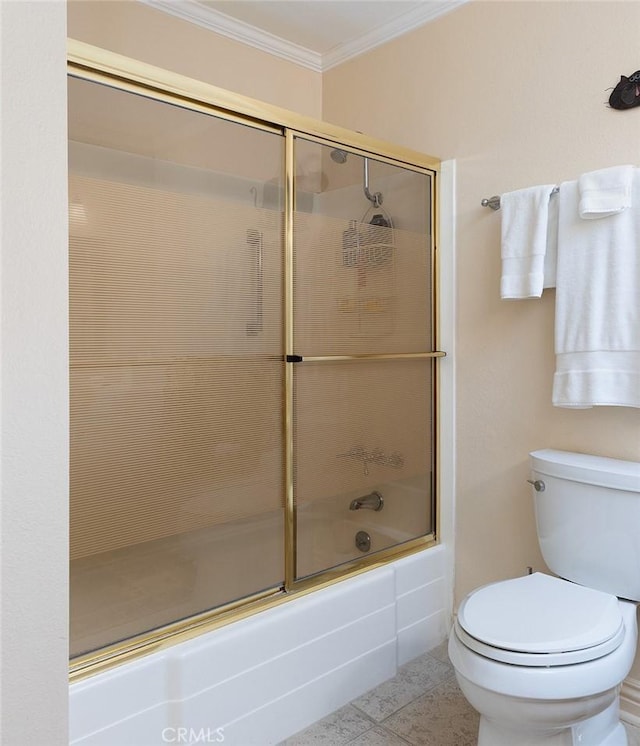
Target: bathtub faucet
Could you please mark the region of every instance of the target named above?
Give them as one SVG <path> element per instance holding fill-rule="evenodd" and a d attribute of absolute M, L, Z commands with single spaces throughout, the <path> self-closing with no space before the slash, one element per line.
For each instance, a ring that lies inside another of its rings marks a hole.
<path fill-rule="evenodd" d="M 352 500 L 349 507 L 350 510 L 371 509 L 369 510 L 379 511 L 384 507 L 384 501 L 382 496 L 378 491 L 374 491 L 369 494 Z"/>

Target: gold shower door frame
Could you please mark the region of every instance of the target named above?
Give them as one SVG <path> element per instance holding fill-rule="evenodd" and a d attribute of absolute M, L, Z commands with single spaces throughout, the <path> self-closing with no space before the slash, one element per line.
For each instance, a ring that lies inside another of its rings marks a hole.
<path fill-rule="evenodd" d="M 75 681 L 214 629 L 383 564 L 391 560 L 434 545 L 438 542 L 440 514 L 438 467 L 439 458 L 438 371 L 437 359 L 445 355 L 438 347 L 438 273 L 437 260 L 438 226 L 436 206 L 441 160 L 243 96 L 74 40 L 68 40 L 68 75 L 231 121 L 285 137 L 284 160 L 285 188 L 284 211 L 285 230 L 284 235 L 284 409 L 283 426 L 285 454 L 284 537 L 284 585 L 196 615 L 73 659 L 70 665 L 70 680 Z M 432 306 L 431 350 L 413 353 L 308 357 L 294 363 L 286 358 L 295 355 L 293 327 L 293 290 L 294 222 L 296 186 L 295 167 L 295 138 L 300 138 L 326 146 L 346 148 L 353 153 L 426 175 L 430 180 Z M 332 568 L 308 578 L 296 579 L 296 522 L 294 486 L 293 392 L 294 368 L 295 364 L 347 361 L 403 360 L 408 359 L 432 359 L 432 424 L 435 532 L 422 536 Z"/>

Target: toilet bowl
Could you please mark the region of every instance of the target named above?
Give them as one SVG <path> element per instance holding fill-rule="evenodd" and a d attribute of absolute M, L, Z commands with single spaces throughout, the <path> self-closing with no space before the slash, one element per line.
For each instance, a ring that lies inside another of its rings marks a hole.
<path fill-rule="evenodd" d="M 463 694 L 480 714 L 478 746 L 627 746 L 626 732 L 619 719 L 619 690 L 635 659 L 637 638 L 636 606 L 640 593 L 635 543 L 640 527 L 640 464 L 550 450 L 531 453 L 537 528 L 543 555 L 551 570 L 562 577 L 539 573 L 489 584 L 470 593 L 461 603 L 449 640 L 449 655 Z M 601 547 L 597 538 L 605 525 L 609 542 Z"/>
<path fill-rule="evenodd" d="M 463 601 L 449 641 L 449 653 L 461 690 L 481 716 L 478 746 L 574 746 L 626 746 L 626 735 L 618 717 L 619 686 L 628 673 L 635 657 L 637 631 L 635 603 L 618 600 L 615 596 L 580 587 L 554 577 L 537 574 L 493 584 L 474 592 Z"/>

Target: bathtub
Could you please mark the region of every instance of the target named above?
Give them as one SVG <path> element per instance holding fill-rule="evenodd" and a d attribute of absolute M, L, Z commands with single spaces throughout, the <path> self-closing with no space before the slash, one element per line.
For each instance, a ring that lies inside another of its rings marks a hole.
<path fill-rule="evenodd" d="M 443 641 L 451 622 L 450 575 L 451 560 L 448 545 L 440 544 L 292 600 L 241 620 L 70 685 L 70 745 L 75 746 L 160 746 L 167 743 L 223 743 L 236 746 L 266 746 L 276 744 L 395 675 L 399 666 Z M 363 515 L 345 517 L 345 536 L 362 523 Z M 321 518 L 313 533 L 326 527 Z M 242 535 L 243 526 L 233 528 Z"/>
<path fill-rule="evenodd" d="M 284 521 L 281 513 L 265 513 L 251 518 L 207 526 L 206 500 L 185 503 L 184 510 L 199 516 L 204 528 L 71 561 L 71 653 L 74 657 L 150 630 L 271 588 L 278 589 L 283 583 L 284 551 Z M 384 508 L 378 512 L 370 510 L 349 511 L 351 501 L 362 494 L 354 492 L 308 503 L 299 508 L 297 526 L 297 577 L 306 577 L 412 539 L 430 531 L 430 513 L 425 499 L 427 481 L 414 478 L 374 486 L 384 497 Z M 366 552 L 356 546 L 357 532 L 364 532 L 371 540 Z"/>

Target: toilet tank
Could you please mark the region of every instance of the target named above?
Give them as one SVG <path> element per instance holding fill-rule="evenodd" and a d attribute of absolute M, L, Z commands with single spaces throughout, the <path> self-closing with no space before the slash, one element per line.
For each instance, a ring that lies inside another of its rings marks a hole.
<path fill-rule="evenodd" d="M 544 483 L 532 486 L 538 536 L 542 554 L 550 570 L 562 578 L 627 599 L 640 601 L 640 463 L 596 456 L 549 449 L 530 452 L 531 480 Z"/>

